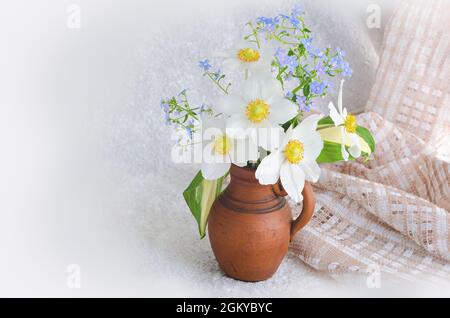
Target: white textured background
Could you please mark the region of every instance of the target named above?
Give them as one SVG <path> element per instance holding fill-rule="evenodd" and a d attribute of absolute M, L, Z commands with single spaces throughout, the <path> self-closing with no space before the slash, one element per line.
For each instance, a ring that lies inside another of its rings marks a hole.
<path fill-rule="evenodd" d="M 397 295 L 395 289 L 368 290 L 364 285 L 344 285 L 311 270 L 293 256 L 288 256 L 275 276 L 266 282 L 251 284 L 237 282 L 221 275 L 206 239 L 202 241 L 197 238 L 196 225 L 182 199 L 182 192 L 195 173 L 195 167 L 175 165 L 170 161 L 171 143 L 169 129 L 163 123 L 159 104 L 160 98 L 183 89 L 201 87 L 197 93 L 192 92 L 194 101 L 213 101 L 215 96 L 209 83 L 203 81 L 196 62 L 231 44 L 245 21 L 263 15 L 274 15 L 290 9 L 295 1 L 257 0 L 193 0 L 117 1 L 95 0 L 73 1 L 5 1 L 0 11 L 0 92 L 0 176 L 0 296 L 120 296 L 288 296 Z M 305 0 L 309 23 L 318 42 L 345 49 L 355 74 L 347 83 L 343 102 L 355 112 L 363 109 L 373 82 L 381 48 L 383 28 L 398 1 L 352 0 L 343 1 Z M 66 6 L 75 2 L 81 7 L 81 29 L 66 29 Z M 379 3 L 381 7 L 382 29 L 368 29 L 366 25 L 368 3 Z M 81 269 L 81 289 L 69 289 L 66 284 L 68 264 L 79 264 Z"/>

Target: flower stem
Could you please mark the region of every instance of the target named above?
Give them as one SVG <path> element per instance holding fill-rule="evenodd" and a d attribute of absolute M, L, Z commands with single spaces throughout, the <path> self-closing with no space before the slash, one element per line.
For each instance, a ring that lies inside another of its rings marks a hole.
<path fill-rule="evenodd" d="M 260 49 L 261 48 L 259 39 L 257 30 L 254 28 L 256 27 L 254 27 L 252 22 L 248 22 L 247 25 L 251 28 L 253 37 L 254 37 L 255 42 L 257 45 L 258 49 Z"/>
<path fill-rule="evenodd" d="M 228 95 L 228 93 L 227 89 L 224 88 L 221 84 L 216 81 L 210 73 L 206 73 L 206 74 L 213 82 L 214 84 L 215 82 L 216 86 L 226 94 Z"/>
<path fill-rule="evenodd" d="M 343 124 L 339 124 L 341 125 L 335 126 L 334 124 L 331 124 L 327 125 L 321 126 L 316 129 L 317 131 L 329 128 L 336 127 L 341 127 L 345 125 Z"/>

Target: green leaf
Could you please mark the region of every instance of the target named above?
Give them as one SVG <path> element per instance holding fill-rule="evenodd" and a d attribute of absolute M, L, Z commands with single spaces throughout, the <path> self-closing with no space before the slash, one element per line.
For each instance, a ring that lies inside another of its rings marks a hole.
<path fill-rule="evenodd" d="M 325 117 L 319 120 L 318 125 L 318 127 L 325 125 L 334 125 L 334 123 L 330 116 L 326 116 L 328 117 Z"/>
<path fill-rule="evenodd" d="M 308 84 L 304 86 L 303 89 L 303 93 L 305 97 L 309 96 L 310 92 L 310 84 Z"/>
<path fill-rule="evenodd" d="M 356 134 L 362 138 L 369 146 L 371 150 L 372 154 L 375 150 L 375 146 L 376 147 L 374 138 L 373 137 L 369 130 L 366 128 L 365 127 L 357 126 L 356 130 Z"/>
<path fill-rule="evenodd" d="M 336 143 L 327 141 L 324 141 L 324 146 L 321 153 L 317 159 L 316 158 L 317 163 L 332 163 L 344 160 L 342 156 L 341 149 L 341 144 Z M 349 153 L 349 160 L 353 160 L 356 158 L 352 157 Z M 347 145 L 345 149 L 348 149 Z"/>
<path fill-rule="evenodd" d="M 302 56 L 306 53 L 306 49 L 304 45 L 303 44 L 299 44 L 298 47 L 299 55 Z"/>
<path fill-rule="evenodd" d="M 216 180 L 208 180 L 204 179 L 200 170 L 183 193 L 184 198 L 191 212 L 198 224 L 199 233 L 201 239 L 205 237 L 207 221 L 212 204 L 222 191 L 223 181 L 227 175 L 224 176 Z"/>

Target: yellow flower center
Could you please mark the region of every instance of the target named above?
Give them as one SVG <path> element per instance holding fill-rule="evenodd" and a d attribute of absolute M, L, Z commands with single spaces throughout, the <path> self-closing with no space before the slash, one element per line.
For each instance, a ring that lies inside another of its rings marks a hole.
<path fill-rule="evenodd" d="M 215 138 L 214 145 L 214 151 L 219 154 L 222 155 L 228 154 L 231 149 L 232 145 L 232 142 L 227 136 L 223 135 Z"/>
<path fill-rule="evenodd" d="M 247 106 L 246 111 L 246 115 L 249 120 L 250 121 L 254 123 L 260 123 L 266 119 L 270 113 L 269 111 L 270 107 L 269 104 L 264 101 L 260 99 L 258 99 L 251 101 Z"/>
<path fill-rule="evenodd" d="M 345 118 L 345 120 L 344 125 L 347 132 L 351 133 L 355 133 L 357 126 L 356 121 L 356 117 L 350 114 Z"/>
<path fill-rule="evenodd" d="M 303 161 L 304 155 L 304 144 L 297 140 L 290 140 L 286 146 L 284 150 L 284 154 L 289 163 L 293 164 L 297 164 L 301 162 L 302 159 Z"/>
<path fill-rule="evenodd" d="M 239 50 L 237 55 L 240 60 L 244 62 L 255 62 L 259 60 L 260 58 L 260 54 L 258 51 L 251 48 L 245 48 Z"/>

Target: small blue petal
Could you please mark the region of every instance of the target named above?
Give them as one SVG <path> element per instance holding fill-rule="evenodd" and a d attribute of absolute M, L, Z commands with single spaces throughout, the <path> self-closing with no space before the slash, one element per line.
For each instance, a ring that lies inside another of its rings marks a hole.
<path fill-rule="evenodd" d="M 210 64 L 208 59 L 206 59 L 199 62 L 199 67 L 205 71 L 207 71 L 212 67 L 211 64 Z"/>
<path fill-rule="evenodd" d="M 319 82 L 315 81 L 310 84 L 310 90 L 313 94 L 318 95 L 320 95 L 324 93 L 326 86 L 326 84 L 322 82 Z"/>

